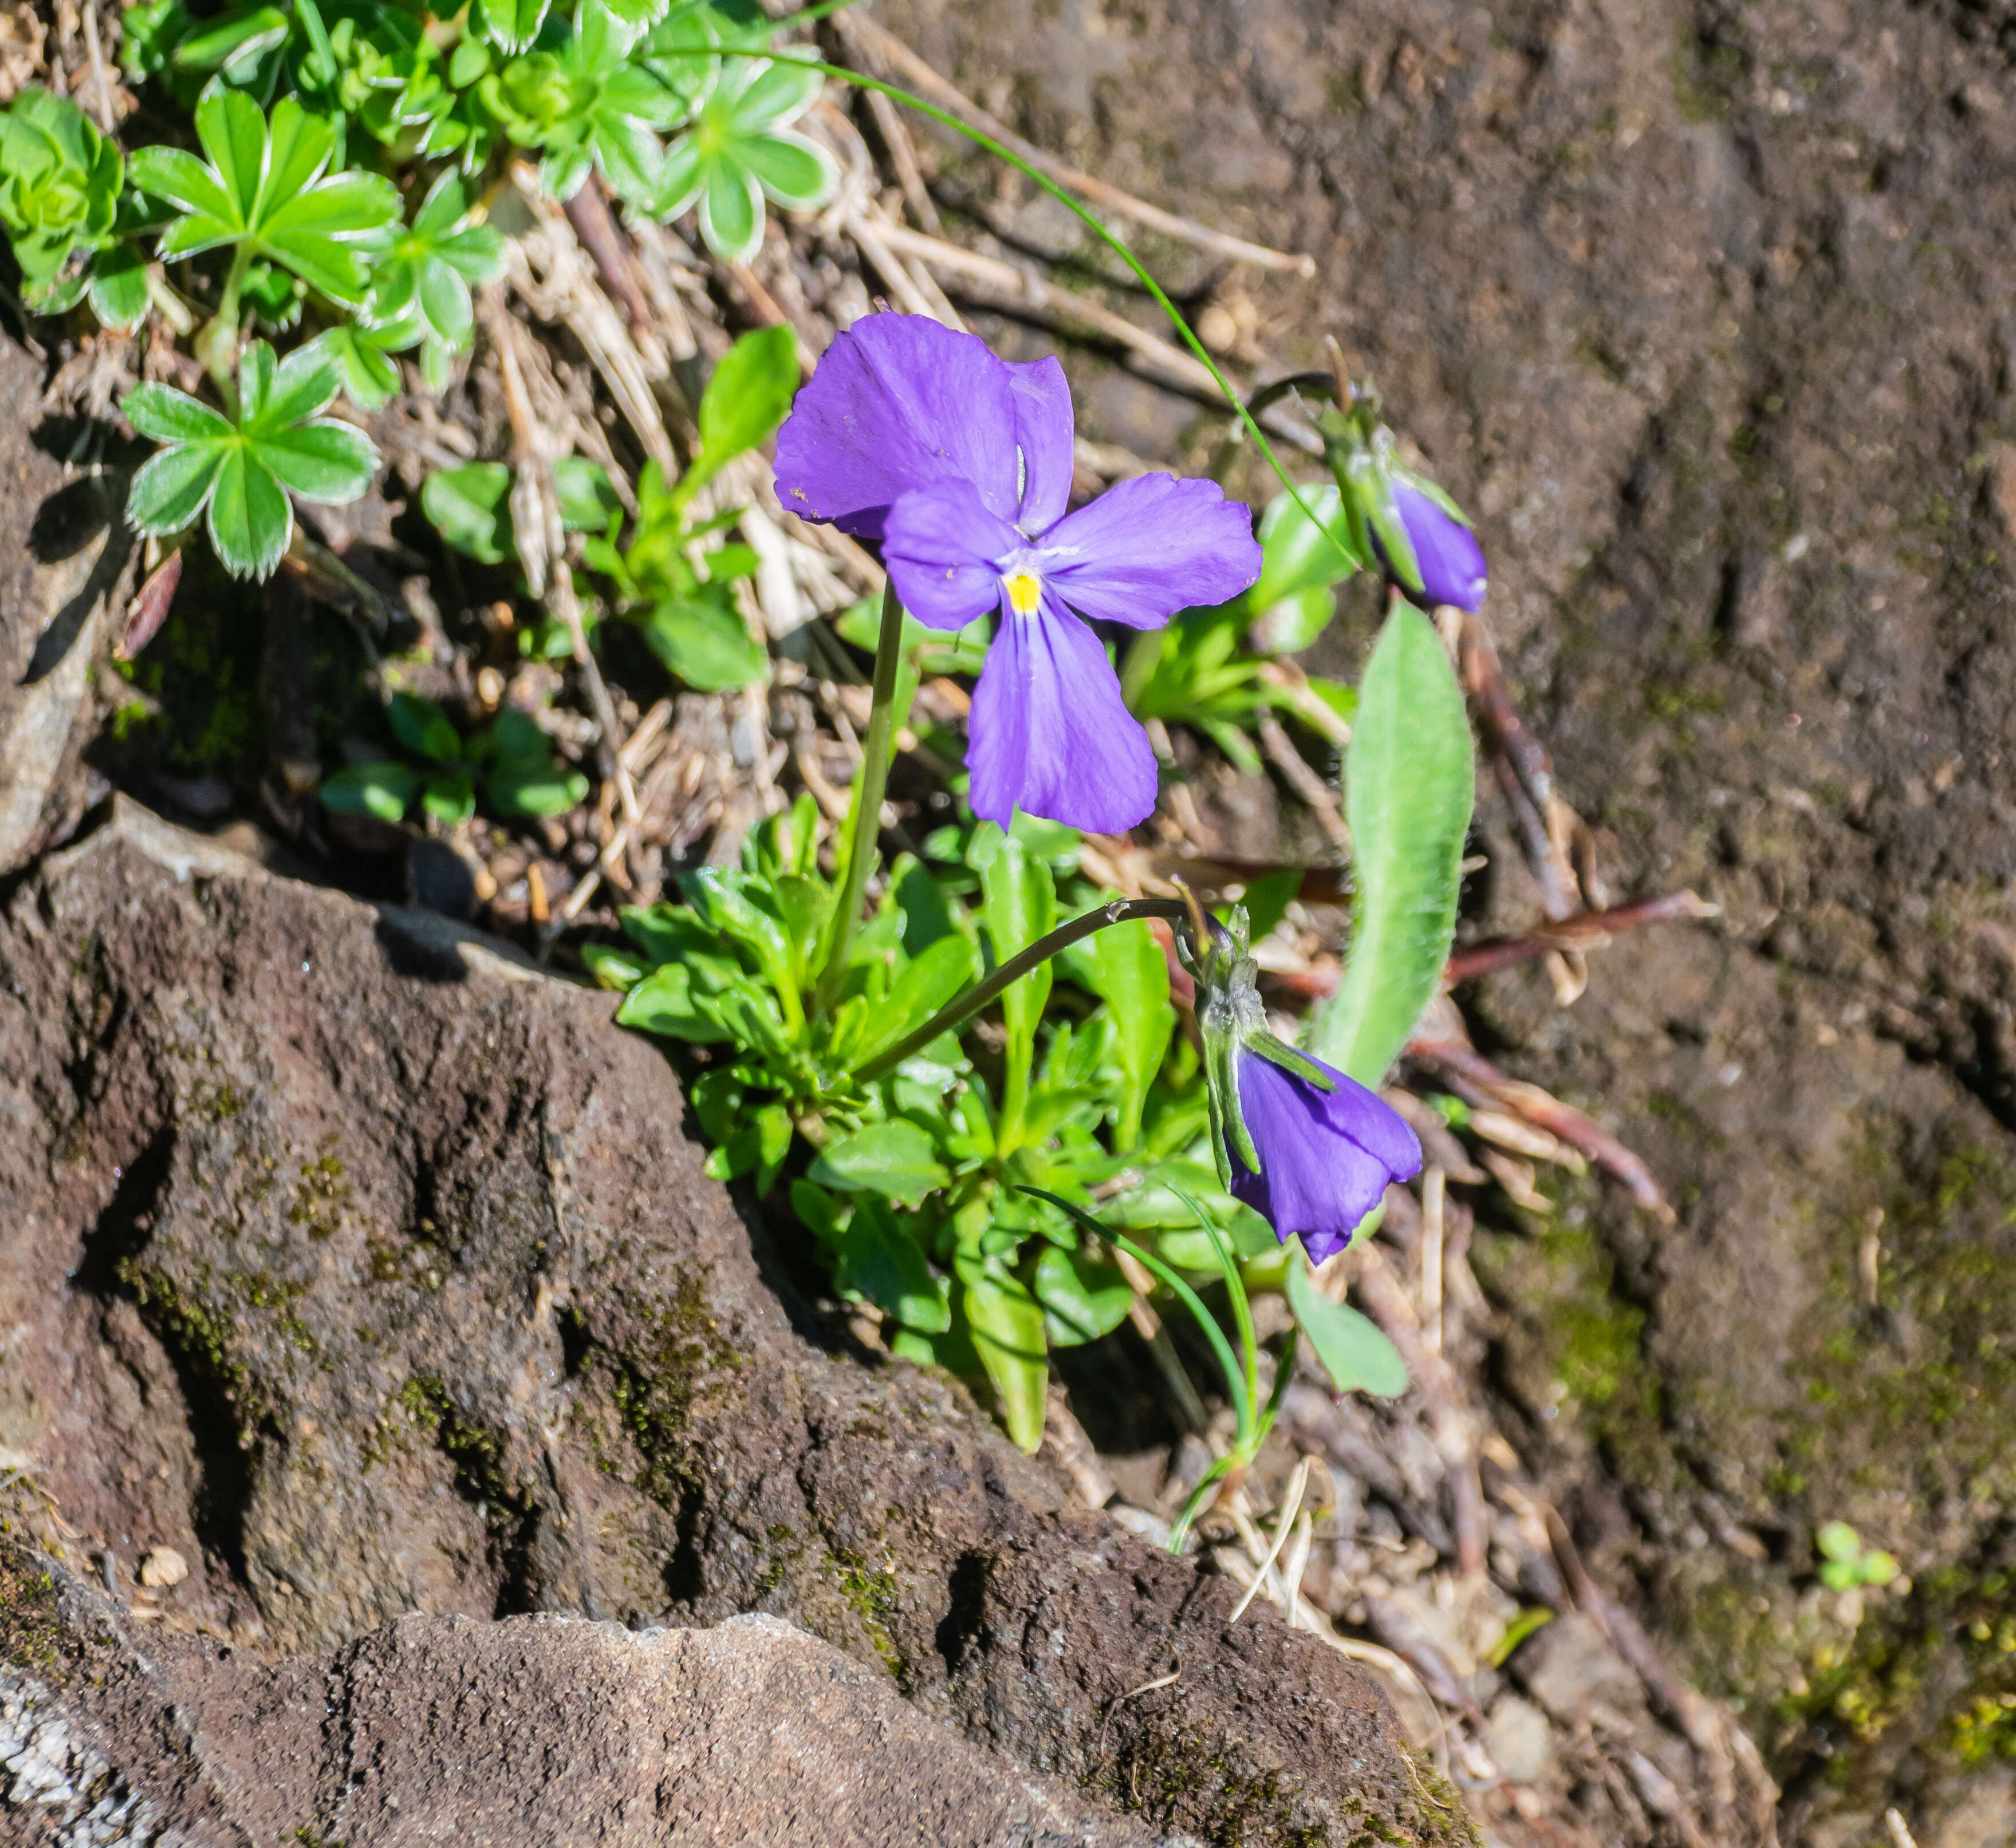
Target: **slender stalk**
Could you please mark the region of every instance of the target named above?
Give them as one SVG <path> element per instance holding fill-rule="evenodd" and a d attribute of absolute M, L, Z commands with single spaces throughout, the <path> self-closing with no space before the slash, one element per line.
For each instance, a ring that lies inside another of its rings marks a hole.
<path fill-rule="evenodd" d="M 892 580 L 885 587 L 873 679 L 870 719 L 865 739 L 859 791 L 847 824 L 842 888 L 837 900 L 812 1004 L 816 1014 L 830 1014 L 843 984 L 869 875 L 877 856 L 881 809 L 887 784 L 895 731 L 894 707 L 900 662 L 903 612 Z"/>
<path fill-rule="evenodd" d="M 855 1075 L 862 1083 L 873 1082 L 894 1070 L 943 1033 L 957 1028 L 1014 982 L 1071 944 L 1112 925 L 1137 919 L 1186 920 L 1189 913 L 1181 901 L 1166 899 L 1113 900 L 1050 931 L 1001 965 L 991 974 L 948 1004 L 927 1022 L 865 1064 Z"/>
<path fill-rule="evenodd" d="M 215 382 L 229 412 L 235 416 L 238 409 L 235 376 L 242 290 L 252 257 L 250 244 L 241 243 L 236 250 L 225 282 L 216 314 L 196 337 L 195 354 Z"/>

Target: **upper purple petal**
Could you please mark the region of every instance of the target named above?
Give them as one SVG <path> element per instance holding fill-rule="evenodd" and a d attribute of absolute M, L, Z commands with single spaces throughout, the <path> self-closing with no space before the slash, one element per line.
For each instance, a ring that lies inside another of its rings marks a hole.
<path fill-rule="evenodd" d="M 1046 594 L 1033 615 L 1004 615 L 974 697 L 969 727 L 970 802 L 975 813 L 1008 827 L 1017 806 L 1026 814 L 1093 832 L 1118 833 L 1137 824 L 1153 812 L 1157 791 L 1157 762 L 1144 730 L 1124 705 L 1117 676 L 1099 640 L 1086 626 Z"/>
<path fill-rule="evenodd" d="M 1071 607 L 1087 618 L 1143 628 L 1157 627 L 1183 608 L 1224 603 L 1252 585 L 1260 573 L 1262 554 L 1251 532 L 1250 510 L 1208 481 L 1157 474 L 1121 481 L 1089 505 L 1067 516 L 1042 535 L 1039 550 L 1046 579 Z"/>
<path fill-rule="evenodd" d="M 1258 1174 L 1247 1169 L 1235 1146 L 1229 1151 L 1233 1171 L 1231 1192 L 1267 1218 L 1280 1238 L 1300 1236 L 1312 1260 L 1319 1262 L 1348 1243 L 1353 1230 L 1381 1199 L 1389 1182 L 1408 1179 L 1420 1171 L 1422 1152 L 1413 1130 L 1377 1094 L 1321 1061 L 1312 1061 L 1335 1081 L 1335 1089 L 1327 1093 L 1249 1050 L 1237 1054 L 1240 1111 L 1262 1163 Z"/>
<path fill-rule="evenodd" d="M 1039 534 L 1060 520 L 1067 510 L 1074 474 L 1075 419 L 1068 385 L 1059 360 L 1053 355 L 1029 364 L 1001 362 L 1009 373 L 1016 405 L 1017 444 L 1023 458 L 1024 491 L 1016 523 L 1028 534 Z"/>
<path fill-rule="evenodd" d="M 1014 366 L 996 358 L 978 337 L 953 331 L 926 317 L 882 313 L 866 317 L 837 337 L 798 396 L 778 438 L 775 474 L 781 504 L 804 517 L 830 521 L 862 538 L 880 539 L 887 510 L 902 493 L 954 477 L 970 481 L 991 513 L 1013 522 L 1030 493 L 1060 509 L 1069 491 L 1071 430 L 1068 394 L 1055 360 Z M 1062 489 L 1053 486 L 1061 447 Z"/>
<path fill-rule="evenodd" d="M 1001 579 L 994 562 L 1023 546 L 1016 528 L 988 510 L 970 481 L 949 478 L 901 495 L 886 513 L 882 537 L 884 562 L 903 604 L 918 620 L 931 627 L 956 631 L 995 609 L 1002 601 Z"/>
<path fill-rule="evenodd" d="M 1420 597 L 1431 607 L 1450 605 L 1474 614 L 1482 604 L 1488 582 L 1487 564 L 1474 531 L 1449 514 L 1428 495 L 1403 480 L 1394 483 L 1394 503 L 1414 549 L 1421 580 Z"/>

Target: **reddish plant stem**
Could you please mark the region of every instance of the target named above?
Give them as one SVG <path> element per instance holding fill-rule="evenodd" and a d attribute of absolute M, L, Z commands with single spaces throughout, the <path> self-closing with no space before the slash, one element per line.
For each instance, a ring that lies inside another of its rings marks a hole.
<path fill-rule="evenodd" d="M 1599 911 L 1584 911 L 1548 923 L 1525 936 L 1488 939 L 1453 952 L 1445 971 L 1445 981 L 1449 985 L 1543 956 L 1550 949 L 1599 948 L 1615 936 L 1651 924 L 1679 920 L 1698 920 L 1719 915 L 1719 909 L 1687 890 Z"/>

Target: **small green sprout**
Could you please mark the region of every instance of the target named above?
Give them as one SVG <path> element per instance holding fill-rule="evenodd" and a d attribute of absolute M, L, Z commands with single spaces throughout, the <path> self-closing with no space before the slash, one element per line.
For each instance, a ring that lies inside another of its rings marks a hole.
<path fill-rule="evenodd" d="M 1897 1578 L 1899 1569 L 1897 1561 L 1888 1552 L 1866 1547 L 1854 1527 L 1838 1519 L 1823 1525 L 1816 1534 L 1816 1547 L 1823 1558 L 1818 1572 L 1822 1583 L 1832 1590 L 1845 1591 L 1866 1586 L 1881 1587 Z"/>

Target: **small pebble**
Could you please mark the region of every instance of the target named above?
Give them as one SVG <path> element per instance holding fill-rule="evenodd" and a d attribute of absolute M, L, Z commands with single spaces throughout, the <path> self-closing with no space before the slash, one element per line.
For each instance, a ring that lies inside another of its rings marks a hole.
<path fill-rule="evenodd" d="M 150 1550 L 141 1560 L 139 1574 L 142 1585 L 153 1589 L 171 1587 L 182 1583 L 189 1576 L 189 1566 L 184 1557 L 174 1548 L 160 1545 Z"/>

